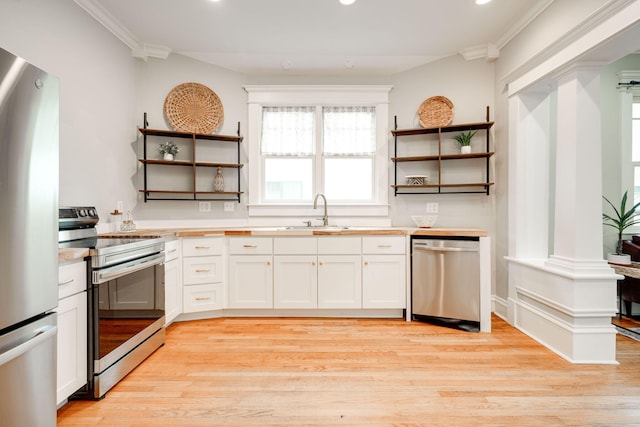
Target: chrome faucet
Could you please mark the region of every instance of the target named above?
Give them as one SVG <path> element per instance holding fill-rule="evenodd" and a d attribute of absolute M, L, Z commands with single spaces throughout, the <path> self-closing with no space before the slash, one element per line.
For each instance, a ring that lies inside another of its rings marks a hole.
<path fill-rule="evenodd" d="M 328 226 L 328 220 L 327 203 L 326 198 L 323 193 L 318 193 L 315 197 L 313 207 L 314 209 L 318 209 L 317 208 L 318 197 L 322 197 L 324 204 L 324 213 L 322 218 L 323 222 L 323 226 Z"/>

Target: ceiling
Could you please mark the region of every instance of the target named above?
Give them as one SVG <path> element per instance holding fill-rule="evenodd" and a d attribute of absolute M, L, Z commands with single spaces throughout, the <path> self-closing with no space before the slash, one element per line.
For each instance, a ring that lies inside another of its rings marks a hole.
<path fill-rule="evenodd" d="M 335 0 L 164 0 L 74 0 L 78 4 L 130 47 L 134 56 L 144 59 L 151 57 L 165 58 L 173 52 L 248 75 L 388 75 L 410 69 L 450 55 L 461 54 L 467 59 L 483 58 L 494 61 L 499 55 L 499 50 L 529 22 L 554 0 L 494 0 L 485 5 L 476 5 L 474 0 L 357 0 L 353 5 L 345 6 Z"/>

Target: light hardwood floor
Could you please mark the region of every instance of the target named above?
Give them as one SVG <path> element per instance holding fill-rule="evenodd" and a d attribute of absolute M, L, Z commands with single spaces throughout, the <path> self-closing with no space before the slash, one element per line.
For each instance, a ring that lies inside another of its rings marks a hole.
<path fill-rule="evenodd" d="M 92 425 L 99 426 L 374 426 L 391 425 L 460 426 L 593 426 L 640 425 L 640 343 L 619 335 L 617 341 L 619 365 L 572 365 L 494 316 L 492 334 L 462 332 L 415 322 L 408 323 L 401 320 L 268 318 L 232 318 L 176 323 L 168 328 L 166 344 L 117 385 L 100 401 L 72 401 L 58 411 L 58 426 Z"/>

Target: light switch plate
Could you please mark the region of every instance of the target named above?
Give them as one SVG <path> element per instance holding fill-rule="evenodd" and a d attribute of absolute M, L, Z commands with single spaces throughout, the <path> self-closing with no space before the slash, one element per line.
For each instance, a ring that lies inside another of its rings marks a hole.
<path fill-rule="evenodd" d="M 438 203 L 427 203 L 426 206 L 426 213 L 437 214 L 438 212 Z"/>
<path fill-rule="evenodd" d="M 235 203 L 233 202 L 224 202 L 224 211 L 227 212 L 233 212 L 235 209 Z"/>

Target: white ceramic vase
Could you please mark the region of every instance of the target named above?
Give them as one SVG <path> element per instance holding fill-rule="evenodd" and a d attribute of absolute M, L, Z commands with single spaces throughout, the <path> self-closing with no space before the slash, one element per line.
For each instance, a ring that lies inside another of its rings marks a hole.
<path fill-rule="evenodd" d="M 171 161 L 175 160 L 174 159 L 174 155 L 170 153 L 164 153 L 164 160 Z"/>
<path fill-rule="evenodd" d="M 213 186 L 215 192 L 224 192 L 224 179 L 222 174 L 221 167 L 217 167 L 217 172 L 214 178 Z"/>
<path fill-rule="evenodd" d="M 464 145 L 466 146 L 461 146 L 461 154 L 469 154 L 471 153 L 471 149 L 470 145 Z"/>

